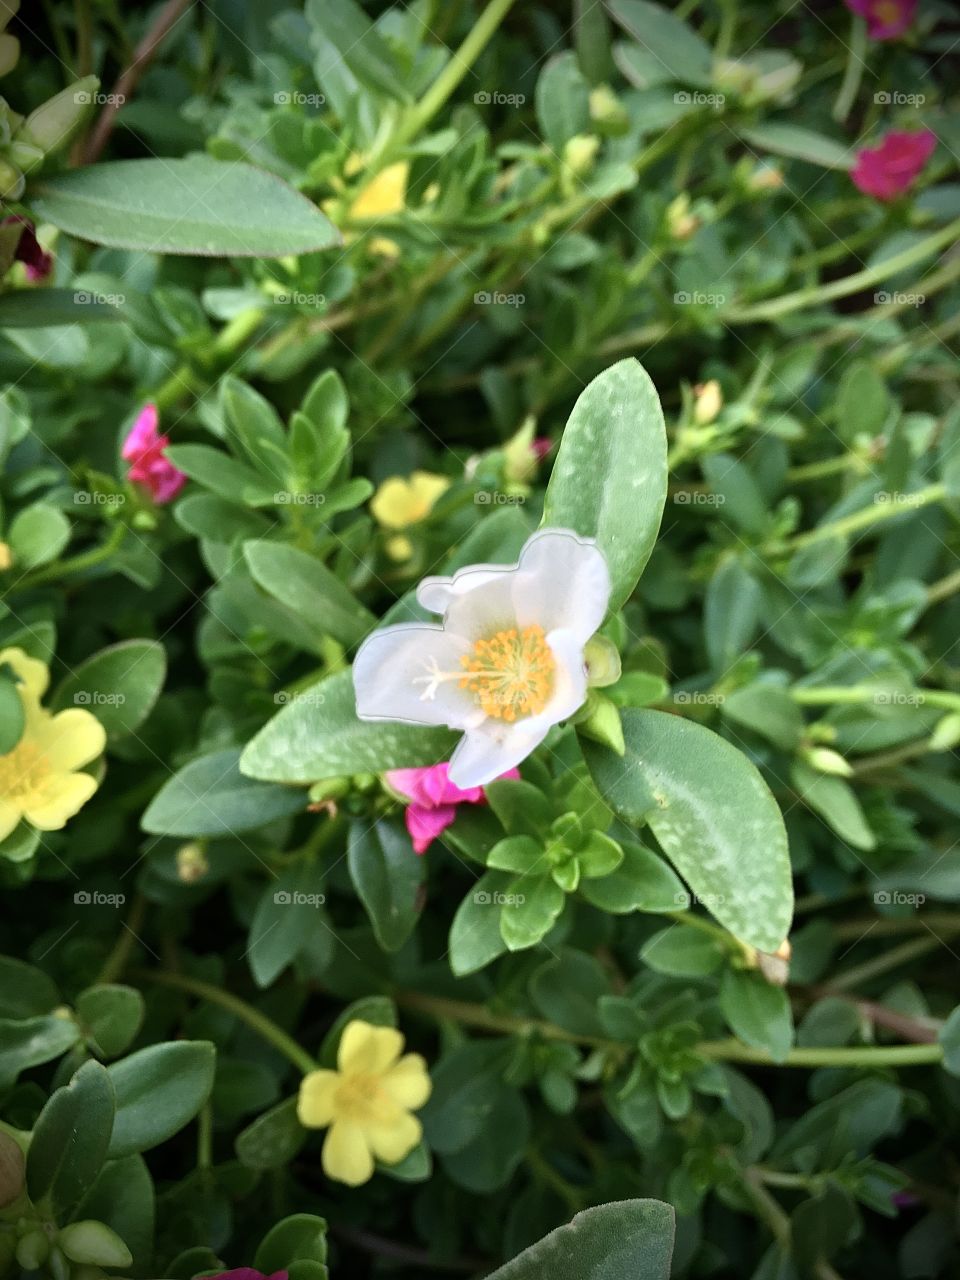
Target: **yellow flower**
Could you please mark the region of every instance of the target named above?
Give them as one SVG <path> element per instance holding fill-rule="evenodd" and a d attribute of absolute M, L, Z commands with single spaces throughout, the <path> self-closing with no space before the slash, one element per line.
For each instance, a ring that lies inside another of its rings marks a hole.
<path fill-rule="evenodd" d="M 403 160 L 388 166 L 378 174 L 373 179 L 361 192 L 352 205 L 350 215 L 352 220 L 382 218 L 401 212 L 405 206 L 406 187 L 409 171 L 409 164 Z"/>
<path fill-rule="evenodd" d="M 39 830 L 59 830 L 86 803 L 98 788 L 94 777 L 77 771 L 98 757 L 105 747 L 106 735 L 102 725 L 92 714 L 80 708 L 72 708 L 54 715 L 40 705 L 49 681 L 49 671 L 45 664 L 16 647 L 0 650 L 0 667 L 6 666 L 14 673 L 24 712 L 24 730 L 20 740 L 10 752 L 0 756 L 0 841 L 11 834 L 23 817 Z"/>
<path fill-rule="evenodd" d="M 322 1166 L 328 1177 L 355 1187 L 372 1178 L 375 1159 L 387 1164 L 399 1163 L 419 1144 L 423 1132 L 419 1121 L 411 1112 L 422 1107 L 431 1094 L 431 1083 L 423 1057 L 415 1053 L 402 1055 L 404 1036 L 394 1028 L 376 1026 L 357 1020 L 348 1023 L 339 1042 L 337 1070 L 321 1069 L 308 1073 L 301 1083 L 298 1102 L 298 1119 L 307 1128 L 329 1128 L 322 1150 Z"/>
<path fill-rule="evenodd" d="M 396 476 L 390 478 L 380 486 L 370 503 L 371 512 L 380 525 L 391 530 L 401 530 L 424 519 L 428 515 L 439 498 L 451 484 L 449 477 L 417 470 L 408 478 Z"/>

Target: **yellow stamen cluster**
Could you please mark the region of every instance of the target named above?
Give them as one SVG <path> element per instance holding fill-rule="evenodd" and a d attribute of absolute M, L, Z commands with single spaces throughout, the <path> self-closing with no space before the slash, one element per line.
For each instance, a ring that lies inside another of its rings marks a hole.
<path fill-rule="evenodd" d="M 46 756 L 30 740 L 23 740 L 9 753 L 0 757 L 0 794 L 16 799 L 40 789 L 48 779 L 51 772 L 51 766 Z"/>
<path fill-rule="evenodd" d="M 463 656 L 461 662 L 467 673 L 460 680 L 460 687 L 473 693 L 485 715 L 511 722 L 523 717 L 539 714 L 544 708 L 552 692 L 555 661 L 541 626 L 534 625 L 521 629 L 506 629 L 476 643 L 472 654 Z"/>

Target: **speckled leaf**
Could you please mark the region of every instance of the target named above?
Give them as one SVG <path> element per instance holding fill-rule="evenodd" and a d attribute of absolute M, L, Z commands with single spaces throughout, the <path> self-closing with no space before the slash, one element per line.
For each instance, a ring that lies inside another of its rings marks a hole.
<path fill-rule="evenodd" d="M 307 689 L 269 721 L 246 747 L 240 762 L 241 772 L 252 778 L 291 783 L 304 783 L 330 777 L 433 764 L 450 758 L 457 736 L 448 730 L 402 724 L 360 721 L 356 715 L 351 671 L 340 672 Z"/>
<path fill-rule="evenodd" d="M 666 436 L 662 411 L 654 385 L 638 361 L 628 357 L 597 376 L 580 395 L 566 426 L 545 497 L 543 526 L 569 528 L 596 539 L 608 562 L 612 583 L 611 609 L 616 609 L 630 596 L 652 551 L 661 520 L 667 489 Z"/>
<path fill-rule="evenodd" d="M 731 744 L 703 726 L 657 710 L 625 710 L 622 717 L 627 752 L 622 758 L 601 745 L 584 741 L 584 754 L 602 795 L 622 817 L 631 822 L 645 821 L 692 891 L 722 924 L 743 941 L 765 951 L 775 951 L 787 934 L 792 916 L 793 898 L 790 861 L 782 816 L 774 798 L 754 765 Z"/>

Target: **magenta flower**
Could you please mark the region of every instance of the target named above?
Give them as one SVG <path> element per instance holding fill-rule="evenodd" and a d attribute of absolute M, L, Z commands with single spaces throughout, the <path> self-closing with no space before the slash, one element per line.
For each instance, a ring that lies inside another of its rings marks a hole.
<path fill-rule="evenodd" d="M 448 764 L 444 762 L 433 766 L 393 770 L 386 773 L 386 780 L 391 787 L 410 801 L 405 811 L 405 822 L 416 853 L 423 854 L 429 846 L 455 819 L 457 805 L 467 803 L 474 804 L 486 802 L 483 787 L 459 788 L 448 779 Z M 514 768 L 502 774 L 498 780 L 519 778 L 519 771 Z"/>
<path fill-rule="evenodd" d="M 28 280 L 32 282 L 44 281 L 50 274 L 53 266 L 53 256 L 43 250 L 36 237 L 34 224 L 22 215 L 11 215 L 3 219 L 3 225 L 21 223 L 22 230 L 13 259 L 24 263 Z"/>
<path fill-rule="evenodd" d="M 147 404 L 141 411 L 123 445 L 122 457 L 131 463 L 128 472 L 129 480 L 146 488 L 157 505 L 169 502 L 179 493 L 188 478 L 166 458 L 165 451 L 169 443 L 169 438 L 158 431 L 158 411 L 155 404 Z"/>
<path fill-rule="evenodd" d="M 209 1280 L 288 1280 L 288 1271 L 277 1272 L 268 1277 L 253 1268 L 238 1268 L 209 1278 Z"/>
<path fill-rule="evenodd" d="M 937 144 L 937 137 L 928 128 L 914 131 L 891 131 L 886 134 L 878 147 L 861 149 L 857 154 L 856 163 L 851 172 L 851 178 L 859 190 L 882 201 L 892 200 L 910 187 L 927 163 Z"/>
<path fill-rule="evenodd" d="M 867 20 L 867 32 L 870 39 L 880 41 L 894 39 L 904 34 L 914 20 L 919 0 L 845 0 L 848 9 Z"/>

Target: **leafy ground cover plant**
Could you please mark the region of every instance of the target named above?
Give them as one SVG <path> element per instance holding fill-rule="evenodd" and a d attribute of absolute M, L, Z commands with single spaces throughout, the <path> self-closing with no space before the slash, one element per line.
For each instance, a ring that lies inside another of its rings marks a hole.
<path fill-rule="evenodd" d="M 0 1277 L 270 1277 L 488 1275 L 501 1280 L 665 1280 L 669 1275 L 826 1280 L 955 1274 L 960 1043 L 956 953 L 960 428 L 955 351 L 960 128 L 949 71 L 956 16 L 941 4 L 561 3 L 171 3 L 124 13 L 116 4 L 1 6 L 0 579 Z"/>

